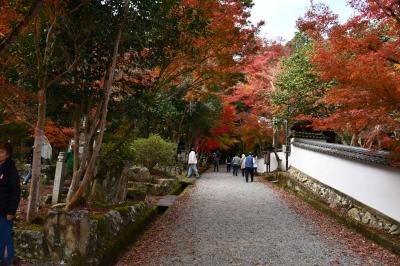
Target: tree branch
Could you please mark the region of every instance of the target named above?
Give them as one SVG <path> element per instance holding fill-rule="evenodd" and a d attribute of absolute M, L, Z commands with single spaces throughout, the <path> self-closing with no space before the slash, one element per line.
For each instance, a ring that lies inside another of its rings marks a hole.
<path fill-rule="evenodd" d="M 33 1 L 32 7 L 30 9 L 27 15 L 28 16 L 25 16 L 24 20 L 19 23 L 17 27 L 15 27 L 9 35 L 1 42 L 0 47 L 0 55 L 3 56 L 6 51 L 16 40 L 22 29 L 28 25 L 32 19 L 34 19 L 39 13 L 41 9 L 43 2 L 43 0 L 35 0 L 37 1 Z"/>

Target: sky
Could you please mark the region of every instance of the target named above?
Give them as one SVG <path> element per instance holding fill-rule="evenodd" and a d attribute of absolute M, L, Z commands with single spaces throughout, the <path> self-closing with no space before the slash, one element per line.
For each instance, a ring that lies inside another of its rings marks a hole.
<path fill-rule="evenodd" d="M 304 15 L 311 0 L 253 0 L 255 5 L 253 6 L 251 20 L 254 24 L 262 20 L 266 22 L 261 31 L 260 36 L 269 39 L 277 39 L 278 37 L 282 37 L 287 41 L 292 39 L 296 30 L 295 26 L 297 18 Z M 332 9 L 334 13 L 338 14 L 341 21 L 345 21 L 352 15 L 353 11 L 347 4 L 347 0 L 319 0 L 314 3 L 321 2 L 327 4 Z"/>

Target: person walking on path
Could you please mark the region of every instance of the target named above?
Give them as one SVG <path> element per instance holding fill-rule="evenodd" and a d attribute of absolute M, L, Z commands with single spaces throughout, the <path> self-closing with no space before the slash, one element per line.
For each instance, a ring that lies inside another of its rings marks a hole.
<path fill-rule="evenodd" d="M 214 152 L 213 155 L 214 171 L 215 172 L 219 172 L 219 166 L 220 156 L 221 156 L 219 151 L 218 150 Z"/>
<path fill-rule="evenodd" d="M 226 160 L 226 168 L 228 173 L 230 173 L 231 169 L 232 161 L 232 159 L 229 155 Z"/>
<path fill-rule="evenodd" d="M 196 177 L 199 178 L 200 176 L 198 172 L 197 165 L 197 159 L 196 155 L 195 150 L 196 149 L 192 148 L 190 154 L 189 152 L 188 165 L 188 172 L 187 176 L 188 178 L 192 176 L 192 172 L 194 172 Z"/>
<path fill-rule="evenodd" d="M 251 181 L 252 182 L 253 182 L 254 176 L 254 166 L 253 161 L 254 159 L 251 153 L 249 153 L 245 160 L 245 174 L 246 182 L 248 182 L 249 175 L 250 173 Z"/>
<path fill-rule="evenodd" d="M 10 143 L 0 142 L 0 265 L 10 266 L 13 265 L 14 255 L 14 251 L 12 235 L 13 229 L 13 221 L 19 205 L 21 190 L 19 182 L 19 174 L 12 159 L 12 155 L 13 149 Z"/>
<path fill-rule="evenodd" d="M 253 167 L 254 175 L 257 176 L 258 161 L 258 156 L 255 156 L 253 159 Z"/>
<path fill-rule="evenodd" d="M 238 171 L 240 167 L 241 160 L 239 156 L 237 155 L 232 159 L 233 175 L 234 176 L 238 176 Z"/>
<path fill-rule="evenodd" d="M 242 174 L 242 177 L 245 177 L 245 161 L 246 157 L 245 154 L 242 154 L 242 156 L 240 160 L 240 166 Z"/>

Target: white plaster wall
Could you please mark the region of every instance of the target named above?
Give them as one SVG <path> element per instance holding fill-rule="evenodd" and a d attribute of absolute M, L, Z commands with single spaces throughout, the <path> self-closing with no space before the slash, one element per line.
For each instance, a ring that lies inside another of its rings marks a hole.
<path fill-rule="evenodd" d="M 266 171 L 266 167 L 264 158 L 259 158 L 258 161 L 258 167 L 257 172 L 261 173 L 265 173 Z M 271 163 L 270 170 L 271 172 L 277 170 L 277 168 L 278 164 L 276 159 L 275 154 L 271 153 Z M 278 155 L 279 157 L 282 161 L 282 169 L 285 170 L 286 166 L 286 157 L 284 153 L 282 152 L 278 152 Z M 289 167 L 290 165 L 290 156 L 289 158 Z"/>
<path fill-rule="evenodd" d="M 400 170 L 397 169 L 359 162 L 352 160 L 348 160 L 325 154 L 307 150 L 297 147 L 292 146 L 291 165 L 304 173 L 329 186 L 343 193 L 348 195 L 362 203 L 400 222 Z"/>

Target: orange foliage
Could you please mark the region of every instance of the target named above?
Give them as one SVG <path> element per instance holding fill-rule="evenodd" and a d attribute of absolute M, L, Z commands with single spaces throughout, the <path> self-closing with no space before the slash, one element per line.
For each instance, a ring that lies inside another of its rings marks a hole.
<path fill-rule="evenodd" d="M 205 140 L 201 142 L 199 147 L 201 151 L 210 152 L 214 151 L 218 149 L 227 150 L 231 147 L 238 142 L 238 141 L 234 135 L 236 131 L 236 116 L 234 107 L 229 105 L 224 105 L 220 120 L 218 121 L 216 126 L 212 129 L 210 134 Z"/>
<path fill-rule="evenodd" d="M 45 134 L 49 141 L 51 145 L 55 148 L 66 148 L 68 145 L 70 140 L 73 136 L 73 128 L 70 128 L 62 127 L 54 122 L 52 121 L 47 121 L 46 123 L 45 130 Z"/>
<path fill-rule="evenodd" d="M 25 1 L 15 1 L 15 3 L 12 3 L 12 1 L 6 0 L 0 0 L 0 40 L 6 36 L 12 29 L 12 25 L 19 23 L 23 18 L 23 14 L 22 16 L 21 12 L 17 12 L 17 9 L 25 10 L 26 12 L 27 8 L 23 3 Z"/>
<path fill-rule="evenodd" d="M 272 136 L 272 125 L 267 121 L 272 119 L 272 111 L 270 101 L 271 94 L 274 90 L 273 85 L 274 77 L 278 64 L 280 58 L 287 53 L 286 48 L 279 44 L 272 44 L 274 45 L 265 46 L 256 54 L 250 57 L 247 64 L 243 67 L 242 71 L 245 75 L 246 81 L 239 83 L 228 92 L 225 99 L 229 104 L 236 107 L 236 120 L 238 123 L 236 133 L 239 134 L 247 149 L 252 149 L 255 144 L 264 142 Z"/>
<path fill-rule="evenodd" d="M 180 17 L 179 30 L 180 34 L 177 48 L 165 47 L 164 51 L 167 57 L 171 59 L 169 64 L 162 67 L 159 78 L 161 87 L 183 86 L 188 87 L 186 100 L 190 101 L 210 93 L 216 88 L 221 89 L 221 84 L 226 81 L 228 76 L 238 72 L 240 64 L 235 60 L 235 56 L 239 56 L 244 60 L 248 54 L 255 49 L 254 33 L 258 30 L 258 26 L 254 27 L 249 24 L 248 19 L 250 15 L 249 11 L 244 4 L 239 1 L 230 0 L 226 1 L 204 0 L 186 0 L 181 2 L 180 6 L 170 15 Z M 190 26 L 199 27 L 198 32 Z"/>
<path fill-rule="evenodd" d="M 362 141 L 362 145 L 368 147 L 386 148 L 400 153 L 400 74 L 398 67 L 400 60 L 400 6 L 397 1 L 351 0 L 350 4 L 360 10 L 362 15 L 354 17 L 341 26 L 329 12 L 320 8 L 311 9 L 306 17 L 299 21 L 299 27 L 309 31 L 315 42 L 315 49 L 312 61 L 316 66 L 316 71 L 321 74 L 321 80 L 327 82 L 334 81 L 333 87 L 329 89 L 326 95 L 322 100 L 329 106 L 335 107 L 334 113 L 328 117 L 314 118 L 314 125 L 316 129 L 329 129 L 354 135 Z M 332 26 L 321 29 L 309 27 L 322 23 Z M 371 23 L 372 18 L 375 22 Z"/>

